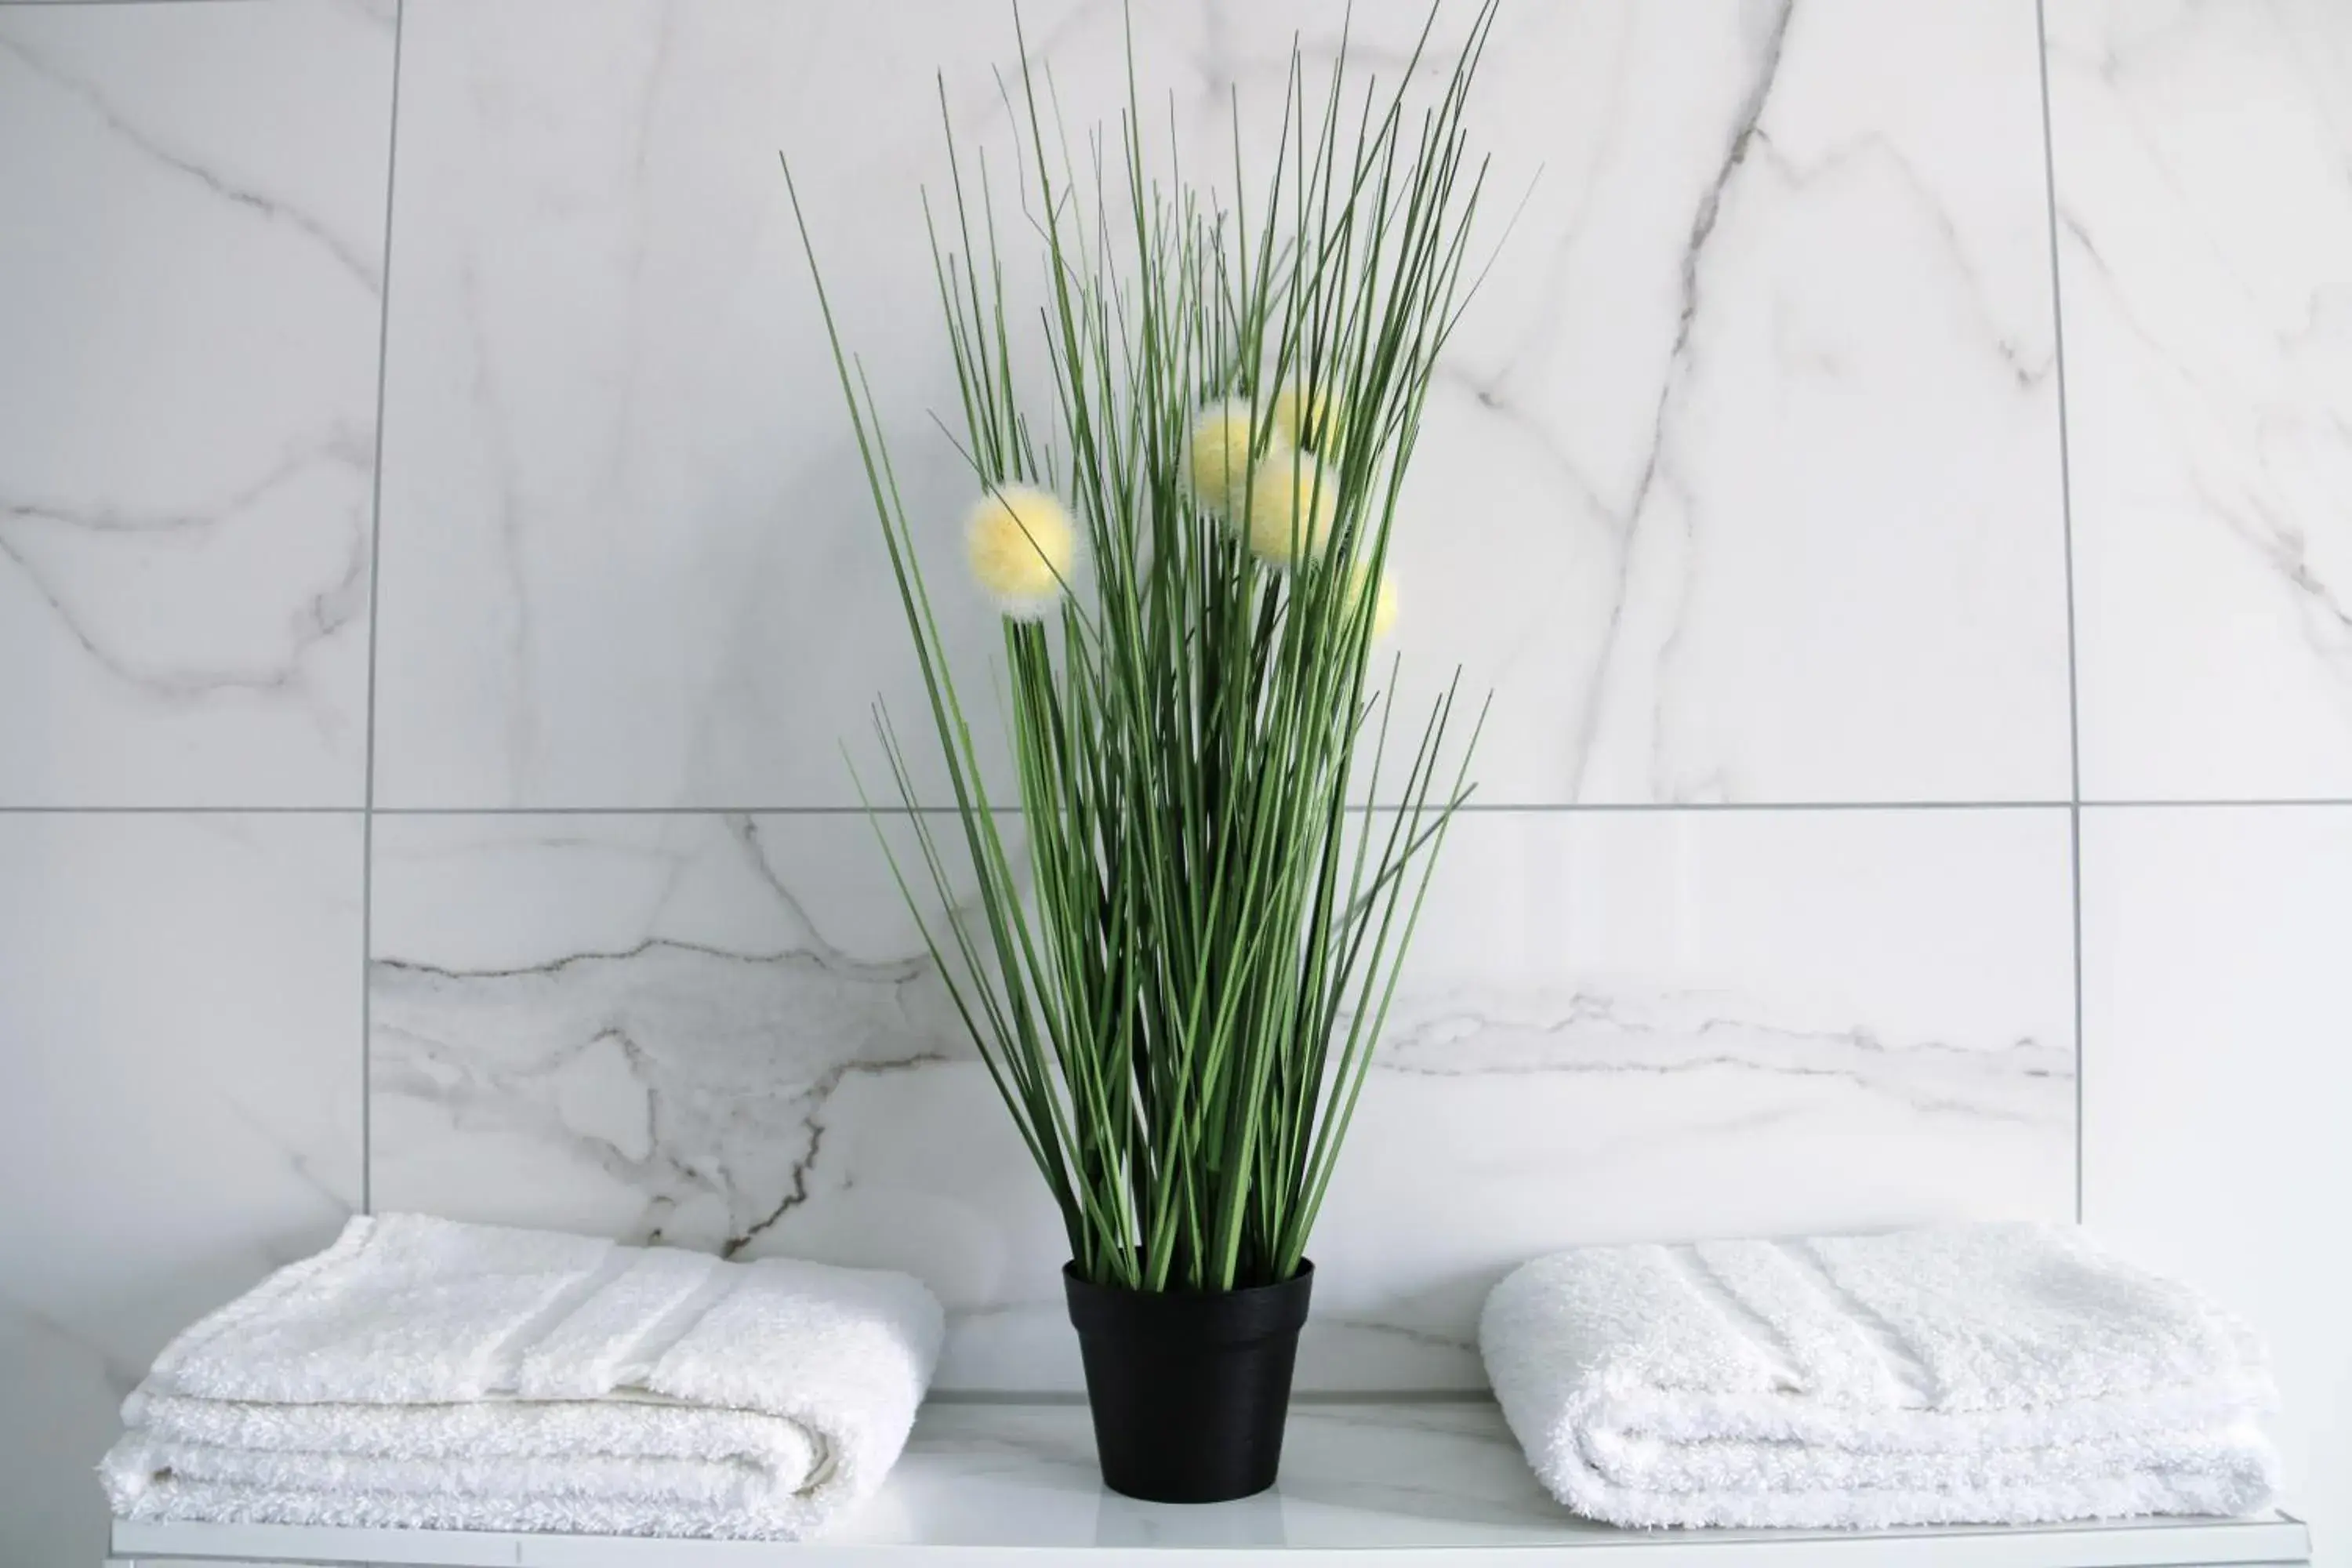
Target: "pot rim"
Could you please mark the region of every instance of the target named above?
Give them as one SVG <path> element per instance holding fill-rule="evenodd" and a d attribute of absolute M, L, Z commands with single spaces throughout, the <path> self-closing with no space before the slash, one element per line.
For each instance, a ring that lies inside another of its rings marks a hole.
<path fill-rule="evenodd" d="M 1176 1338 L 1208 1342 L 1240 1342 L 1297 1331 L 1307 1321 L 1315 1269 L 1312 1259 L 1302 1259 L 1298 1271 L 1286 1280 L 1222 1291 L 1181 1290 L 1150 1291 L 1088 1281 L 1077 1273 L 1075 1260 L 1064 1264 L 1063 1272 L 1071 1321 L 1080 1333 Z"/>

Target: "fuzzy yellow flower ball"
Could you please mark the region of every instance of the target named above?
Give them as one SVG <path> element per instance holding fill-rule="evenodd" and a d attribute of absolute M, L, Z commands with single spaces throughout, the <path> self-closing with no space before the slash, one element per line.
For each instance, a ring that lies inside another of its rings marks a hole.
<path fill-rule="evenodd" d="M 1287 564 L 1298 556 L 1318 557 L 1329 541 L 1338 506 L 1338 481 L 1308 453 L 1276 448 L 1258 462 L 1252 479 L 1248 513 L 1248 542 L 1255 554 L 1272 564 Z"/>
<path fill-rule="evenodd" d="M 1382 572 L 1375 587 L 1371 620 L 1371 634 L 1374 640 L 1384 638 L 1394 626 L 1400 609 L 1397 585 L 1392 576 Z M 1369 572 L 1365 564 L 1360 563 L 1354 568 L 1351 583 L 1356 600 L 1360 603 Z"/>
<path fill-rule="evenodd" d="M 1226 400 L 1207 406 L 1198 417 L 1192 429 L 1189 457 L 1189 477 L 1196 498 L 1205 509 L 1237 520 L 1244 510 L 1249 484 L 1250 451 L 1253 430 L 1250 406 L 1245 400 Z"/>
<path fill-rule="evenodd" d="M 1076 533 L 1067 510 L 1054 494 L 1026 486 L 1007 483 L 982 499 L 972 510 L 966 526 L 967 558 L 973 576 L 1008 617 L 1028 620 L 1043 619 L 1053 609 L 1074 574 L 1077 551 Z"/>
<path fill-rule="evenodd" d="M 1328 388 L 1312 392 L 1301 383 L 1292 382 L 1276 393 L 1272 407 L 1275 434 L 1288 444 L 1328 455 L 1338 444 L 1336 412 Z"/>

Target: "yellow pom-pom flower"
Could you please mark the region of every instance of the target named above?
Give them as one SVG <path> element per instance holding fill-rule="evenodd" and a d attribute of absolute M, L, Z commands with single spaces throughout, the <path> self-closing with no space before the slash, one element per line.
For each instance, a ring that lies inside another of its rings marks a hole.
<path fill-rule="evenodd" d="M 1189 456 L 1189 479 L 1201 506 L 1229 518 L 1238 519 L 1244 510 L 1250 480 L 1250 450 L 1253 430 L 1250 405 L 1244 400 L 1228 400 L 1211 405 L 1199 415 L 1192 430 Z"/>
<path fill-rule="evenodd" d="M 1318 556 L 1329 542 L 1338 505 L 1338 481 L 1308 453 L 1277 448 L 1262 458 L 1254 469 L 1247 518 L 1249 545 L 1253 552 L 1269 563 L 1286 564 L 1298 558 Z"/>
<path fill-rule="evenodd" d="M 1029 486 L 1006 483 L 977 502 L 966 525 L 967 557 L 973 576 L 1008 617 L 1040 620 L 1053 610 L 1075 572 L 1077 552 L 1076 533 L 1068 511 L 1055 495 Z"/>
<path fill-rule="evenodd" d="M 1383 572 L 1380 576 L 1375 589 L 1371 617 L 1371 634 L 1374 640 L 1384 638 L 1393 627 L 1399 613 L 1399 598 L 1397 586 L 1392 575 Z M 1351 582 L 1354 594 L 1360 604 L 1369 572 L 1367 565 L 1360 563 L 1354 568 Z"/>
<path fill-rule="evenodd" d="M 1276 393 L 1272 406 L 1275 434 L 1289 445 L 1328 455 L 1339 444 L 1336 414 L 1329 388 L 1311 392 L 1302 384 L 1292 381 Z"/>

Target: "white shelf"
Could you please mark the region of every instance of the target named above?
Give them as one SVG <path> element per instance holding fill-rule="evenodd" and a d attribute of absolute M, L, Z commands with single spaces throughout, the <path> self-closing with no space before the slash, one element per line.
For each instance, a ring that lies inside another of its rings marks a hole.
<path fill-rule="evenodd" d="M 908 1451 L 882 1491 L 822 1541 L 808 1543 L 702 1542 L 575 1536 L 117 1522 L 111 1538 L 115 1563 L 144 1568 L 181 1563 L 426 1564 L 468 1568 L 998 1568 L 1053 1553 L 1090 1568 L 1310 1567 L 1347 1554 L 1381 1552 L 1382 1568 L 1459 1568 L 1466 1552 L 1506 1552 L 1580 1568 L 2117 1568 L 2126 1565 L 2283 1564 L 2308 1560 L 2304 1526 L 2280 1514 L 2243 1521 L 2172 1520 L 2065 1527 L 1854 1532 L 1620 1531 L 1570 1516 L 1542 1493 L 1491 1404 L 1451 1402 L 1306 1403 L 1292 1410 L 1280 1487 L 1263 1497 L 1208 1508 L 1141 1504 L 1101 1489 L 1083 1404 L 935 1404 L 927 1407 Z"/>

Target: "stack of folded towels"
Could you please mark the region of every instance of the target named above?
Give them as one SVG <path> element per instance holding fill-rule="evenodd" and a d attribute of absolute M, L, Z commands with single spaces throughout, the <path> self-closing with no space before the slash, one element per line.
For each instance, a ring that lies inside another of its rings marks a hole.
<path fill-rule="evenodd" d="M 1544 1483 L 1570 1509 L 1622 1525 L 1852 1528 L 1960 1522 L 2021 1523 L 2160 1513 L 2232 1515 L 2263 1507 L 2275 1485 L 2276 1458 L 2254 1421 L 2273 1398 L 2263 1355 L 2242 1327 L 2186 1290 L 2100 1254 L 2068 1227 L 2009 1225 L 1930 1228 L 1880 1236 L 1581 1248 L 1520 1268 L 1492 1292 L 1480 1325 L 1481 1349 L 1504 1413 Z"/>
<path fill-rule="evenodd" d="M 695 1253 L 407 1215 L 355 1218 L 328 1251 L 286 1268 L 173 1341 L 124 1406 L 128 1433 L 101 1463 L 101 1478 L 123 1518 L 785 1539 L 804 1537 L 877 1486 L 903 1447 L 938 1355 L 943 1326 L 939 1304 L 911 1278 L 776 1259 L 735 1265 Z"/>

